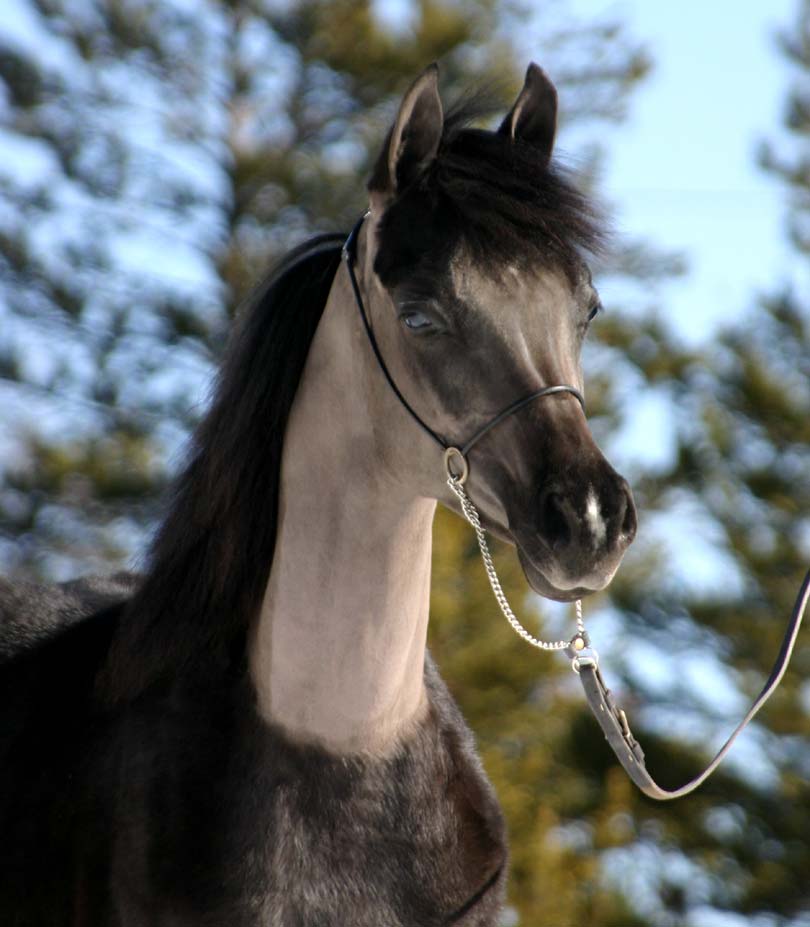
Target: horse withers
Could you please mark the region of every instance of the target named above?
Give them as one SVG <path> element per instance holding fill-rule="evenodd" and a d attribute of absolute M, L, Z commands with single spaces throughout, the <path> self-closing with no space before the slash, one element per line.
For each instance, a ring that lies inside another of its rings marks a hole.
<path fill-rule="evenodd" d="M 600 225 L 586 200 L 552 161 L 557 93 L 540 68 L 531 65 L 522 92 L 495 132 L 470 126 L 481 114 L 468 104 L 443 113 L 434 65 L 407 91 L 369 183 L 369 212 L 354 236 L 348 261 L 341 262 L 343 236 L 320 236 L 287 255 L 244 310 L 228 347 L 210 410 L 198 429 L 143 575 L 53 588 L 0 585 L 0 920 L 4 925 L 370 927 L 497 924 L 504 893 L 507 853 L 502 815 L 476 754 L 473 739 L 426 652 L 432 521 L 437 500 L 456 509 L 439 446 L 462 447 L 466 436 L 482 434 L 465 458 L 467 489 L 487 529 L 515 545 L 532 588 L 566 602 L 606 586 L 636 530 L 630 491 L 594 445 L 581 407 L 580 345 L 599 304 L 584 258 L 600 244 Z"/>

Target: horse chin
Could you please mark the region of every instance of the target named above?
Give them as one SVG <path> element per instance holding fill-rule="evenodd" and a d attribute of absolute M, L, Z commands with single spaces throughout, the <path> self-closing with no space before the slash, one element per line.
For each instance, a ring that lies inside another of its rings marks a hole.
<path fill-rule="evenodd" d="M 560 602 L 571 602 L 587 596 L 596 591 L 584 586 L 574 586 L 570 588 L 559 588 L 550 581 L 538 566 L 536 566 L 520 546 L 516 545 L 519 560 L 526 579 L 532 590 L 541 596 Z"/>

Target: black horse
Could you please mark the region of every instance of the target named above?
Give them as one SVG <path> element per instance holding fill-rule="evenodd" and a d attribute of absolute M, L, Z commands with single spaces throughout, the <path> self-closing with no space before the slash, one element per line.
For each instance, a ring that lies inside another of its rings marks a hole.
<path fill-rule="evenodd" d="M 533 64 L 520 95 L 496 132 L 469 127 L 475 110 L 467 105 L 443 115 L 433 66 L 407 92 L 369 184 L 370 210 L 346 254 L 358 289 L 355 295 L 339 236 L 318 237 L 289 254 L 246 307 L 228 349 L 211 409 L 200 427 L 144 572 L 47 588 L 0 583 L 0 922 L 4 927 L 240 925 L 374 927 L 497 924 L 508 857 L 502 818 L 464 722 L 426 653 L 431 524 L 437 500 L 457 509 L 435 441 L 418 426 L 383 377 L 375 351 L 413 411 L 446 444 L 460 443 L 516 400 L 556 383 L 573 384 L 522 407 L 485 434 L 470 453 L 467 489 L 488 529 L 516 545 L 529 582 L 541 594 L 568 601 L 607 585 L 636 529 L 630 491 L 594 445 L 580 403 L 579 347 L 599 303 L 582 256 L 599 246 L 600 227 L 586 200 L 551 161 L 556 119 L 556 91 Z M 370 341 L 355 296 L 368 314 Z"/>

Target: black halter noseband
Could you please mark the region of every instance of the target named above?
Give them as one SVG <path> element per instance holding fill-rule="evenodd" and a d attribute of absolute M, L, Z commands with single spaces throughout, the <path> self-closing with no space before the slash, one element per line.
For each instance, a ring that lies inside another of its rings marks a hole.
<path fill-rule="evenodd" d="M 462 473 L 454 474 L 464 483 L 468 470 L 467 455 L 480 439 L 504 420 L 511 415 L 539 398 L 559 393 L 571 393 L 584 409 L 585 405 L 583 394 L 571 385 L 555 385 L 542 388 L 512 403 L 492 418 L 460 446 L 450 443 L 424 422 L 404 396 L 396 384 L 384 360 L 367 314 L 353 266 L 356 256 L 356 246 L 359 230 L 368 213 L 355 224 L 343 247 L 342 256 L 347 268 L 356 302 L 370 343 L 377 362 L 389 385 L 400 402 L 413 419 L 445 452 L 445 464 L 450 475 L 451 459 L 457 456 L 461 459 Z"/>

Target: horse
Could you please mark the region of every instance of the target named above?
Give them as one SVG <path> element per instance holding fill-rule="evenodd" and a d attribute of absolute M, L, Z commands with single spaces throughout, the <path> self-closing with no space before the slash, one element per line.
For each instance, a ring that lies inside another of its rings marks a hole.
<path fill-rule="evenodd" d="M 229 341 L 209 409 L 200 424 L 142 572 L 49 586 L 0 583 L 0 919 L 5 927 L 201 927 L 381 927 L 494 927 L 504 902 L 508 854 L 504 820 L 469 731 L 427 651 L 432 522 L 437 503 L 461 511 L 445 475 L 461 465 L 485 529 L 516 546 L 528 582 L 538 594 L 567 602 L 607 586 L 636 531 L 636 515 L 629 487 L 604 458 L 590 434 L 582 405 L 581 344 L 600 305 L 587 262 L 604 241 L 599 213 L 553 157 L 558 95 L 545 73 L 532 63 L 519 95 L 496 129 L 479 128 L 481 111 L 468 101 L 443 110 L 435 64 L 422 72 L 404 95 L 368 182 L 368 211 L 351 237 L 322 234 L 288 253 L 248 301 Z M 472 432 L 476 447 L 459 450 Z"/>

